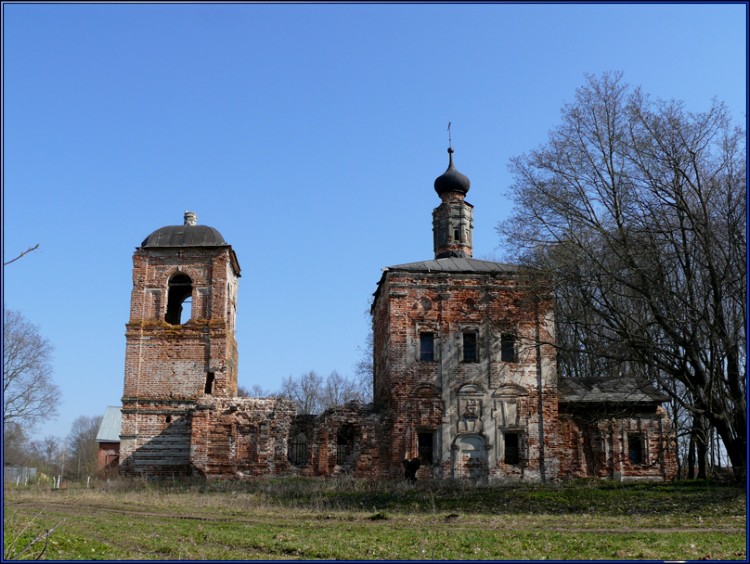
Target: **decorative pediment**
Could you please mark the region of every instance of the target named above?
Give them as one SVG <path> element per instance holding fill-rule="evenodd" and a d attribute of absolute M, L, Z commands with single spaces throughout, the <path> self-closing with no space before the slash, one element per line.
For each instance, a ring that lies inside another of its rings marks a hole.
<path fill-rule="evenodd" d="M 458 395 L 463 396 L 471 396 L 475 395 L 480 396 L 484 396 L 485 392 L 483 388 L 475 384 L 465 384 L 458 389 Z"/>
<path fill-rule="evenodd" d="M 430 384 L 419 384 L 412 389 L 409 393 L 409 397 L 428 398 L 440 398 L 440 393 L 439 389 L 435 386 Z"/>
<path fill-rule="evenodd" d="M 529 395 L 528 390 L 520 385 L 507 383 L 502 385 L 493 391 L 492 396 L 494 398 L 501 398 L 512 397 L 525 396 Z"/>
<path fill-rule="evenodd" d="M 477 451 L 487 451 L 490 447 L 486 438 L 482 433 L 469 433 L 461 433 L 456 436 L 451 447 L 454 450 Z"/>

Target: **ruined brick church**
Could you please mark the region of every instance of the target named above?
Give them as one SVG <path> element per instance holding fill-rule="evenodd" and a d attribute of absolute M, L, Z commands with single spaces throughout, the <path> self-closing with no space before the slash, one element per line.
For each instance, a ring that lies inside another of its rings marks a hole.
<path fill-rule="evenodd" d="M 655 389 L 624 379 L 571 380 L 558 378 L 555 358 L 553 302 L 534 279 L 516 266 L 472 258 L 473 206 L 465 199 L 471 183 L 453 164 L 453 149 L 449 149 L 449 168 L 433 182 L 441 203 L 433 211 L 434 259 L 384 268 L 371 308 L 373 328 L 373 404 L 364 405 L 354 402 L 317 414 L 300 414 L 287 399 L 237 398 L 238 354 L 235 332 L 240 268 L 236 253 L 215 228 L 197 224 L 195 213 L 186 212 L 183 225 L 161 227 L 145 238 L 133 257 L 133 285 L 129 321 L 126 326 L 126 358 L 119 457 L 120 471 L 140 475 L 186 474 L 233 477 L 280 475 L 329 476 L 340 474 L 376 478 L 403 477 L 403 460 L 420 459 L 417 479 L 462 479 L 501 481 L 548 481 L 579 477 L 667 480 L 675 475 L 675 459 L 671 426 L 661 404 L 666 400 Z"/>

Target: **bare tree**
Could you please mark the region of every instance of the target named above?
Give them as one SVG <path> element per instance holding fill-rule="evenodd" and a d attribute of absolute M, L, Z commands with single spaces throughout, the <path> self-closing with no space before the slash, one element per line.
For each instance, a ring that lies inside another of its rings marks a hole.
<path fill-rule="evenodd" d="M 360 358 L 355 367 L 354 371 L 357 379 L 356 385 L 360 401 L 367 403 L 371 402 L 373 398 L 373 332 L 371 327 L 367 335 L 363 346 L 358 347 Z"/>
<path fill-rule="evenodd" d="M 625 374 L 656 382 L 697 419 L 704 421 L 722 438 L 737 478 L 745 476 L 746 414 L 745 354 L 746 316 L 745 227 L 746 190 L 745 133 L 732 125 L 725 106 L 715 101 L 706 113 L 688 113 L 679 101 L 652 101 L 638 89 L 623 84 L 620 73 L 591 78 L 577 91 L 575 102 L 563 108 L 562 124 L 553 130 L 546 144 L 511 161 L 515 181 L 511 191 L 516 204 L 512 218 L 499 227 L 520 260 L 552 279 L 557 305 L 561 371 L 564 375 Z M 683 384 L 685 393 L 675 395 L 674 380 Z"/>
<path fill-rule="evenodd" d="M 86 416 L 79 416 L 73 423 L 67 441 L 69 452 L 68 457 L 70 461 L 69 472 L 79 480 L 96 474 L 97 468 L 98 447 L 96 442 L 96 438 L 103 416 L 90 417 Z"/>
<path fill-rule="evenodd" d="M 362 401 L 362 397 L 358 388 L 357 383 L 343 376 L 334 370 L 326 379 L 321 395 L 322 409 L 329 409 L 343 404 L 350 401 Z"/>
<path fill-rule="evenodd" d="M 269 398 L 274 397 L 278 395 L 278 393 L 267 390 L 258 384 L 254 384 L 249 388 L 242 386 L 238 386 L 238 397 L 244 398 L 248 398 L 252 397 L 257 398 Z"/>
<path fill-rule="evenodd" d="M 38 462 L 39 466 L 43 468 L 43 470 L 51 475 L 59 475 L 61 468 L 60 464 L 62 457 L 62 449 L 65 448 L 65 441 L 53 436 L 46 436 L 41 440 L 32 442 L 30 446 L 31 451 Z"/>
<path fill-rule="evenodd" d="M 30 323 L 19 313 L 12 310 L 4 309 L 3 344 L 3 421 L 5 426 L 11 423 L 30 428 L 42 418 L 49 419 L 56 416 L 61 391 L 52 379 L 51 355 L 52 347 L 39 333 L 36 327 Z"/>
<path fill-rule="evenodd" d="M 290 375 L 282 380 L 280 396 L 293 401 L 297 406 L 298 412 L 302 414 L 310 414 L 319 413 L 323 410 L 322 397 L 323 380 L 318 374 L 313 371 L 309 371 L 298 378 L 295 378 Z"/>
<path fill-rule="evenodd" d="M 297 378 L 290 375 L 282 380 L 281 390 L 278 396 L 294 401 L 300 414 L 316 414 L 328 409 L 338 406 L 353 400 L 362 402 L 364 398 L 358 385 L 355 381 L 343 376 L 336 371 L 332 372 L 325 380 L 314 371 L 309 371 Z"/>
<path fill-rule="evenodd" d="M 29 447 L 28 438 L 22 427 L 15 423 L 11 422 L 3 426 L 3 458 L 5 464 L 22 465 L 27 465 L 29 457 Z"/>

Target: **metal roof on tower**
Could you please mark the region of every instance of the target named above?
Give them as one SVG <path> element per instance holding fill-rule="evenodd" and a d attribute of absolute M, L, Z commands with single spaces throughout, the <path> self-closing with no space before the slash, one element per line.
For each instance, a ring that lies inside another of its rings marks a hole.
<path fill-rule="evenodd" d="M 193 212 L 186 211 L 184 225 L 168 226 L 162 227 L 153 232 L 142 242 L 141 247 L 185 247 L 208 246 L 226 246 L 227 244 L 222 235 L 215 228 L 203 225 L 197 225 L 197 215 Z"/>

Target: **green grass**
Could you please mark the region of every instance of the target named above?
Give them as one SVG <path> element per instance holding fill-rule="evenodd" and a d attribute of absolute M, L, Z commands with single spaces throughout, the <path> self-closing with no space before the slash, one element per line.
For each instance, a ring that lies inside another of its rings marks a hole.
<path fill-rule="evenodd" d="M 631 559 L 697 560 L 702 559 L 745 560 L 745 493 L 740 489 L 703 482 L 666 484 L 571 483 L 553 486 L 478 486 L 423 482 L 413 486 L 402 483 L 346 480 L 279 480 L 145 483 L 121 482 L 90 489 L 51 490 L 30 488 L 10 488 L 5 495 L 5 555 L 10 558 L 55 525 L 42 556 L 47 559 L 152 559 L 156 560 L 251 559 Z M 32 559 L 41 551 L 43 540 L 19 557 Z"/>

